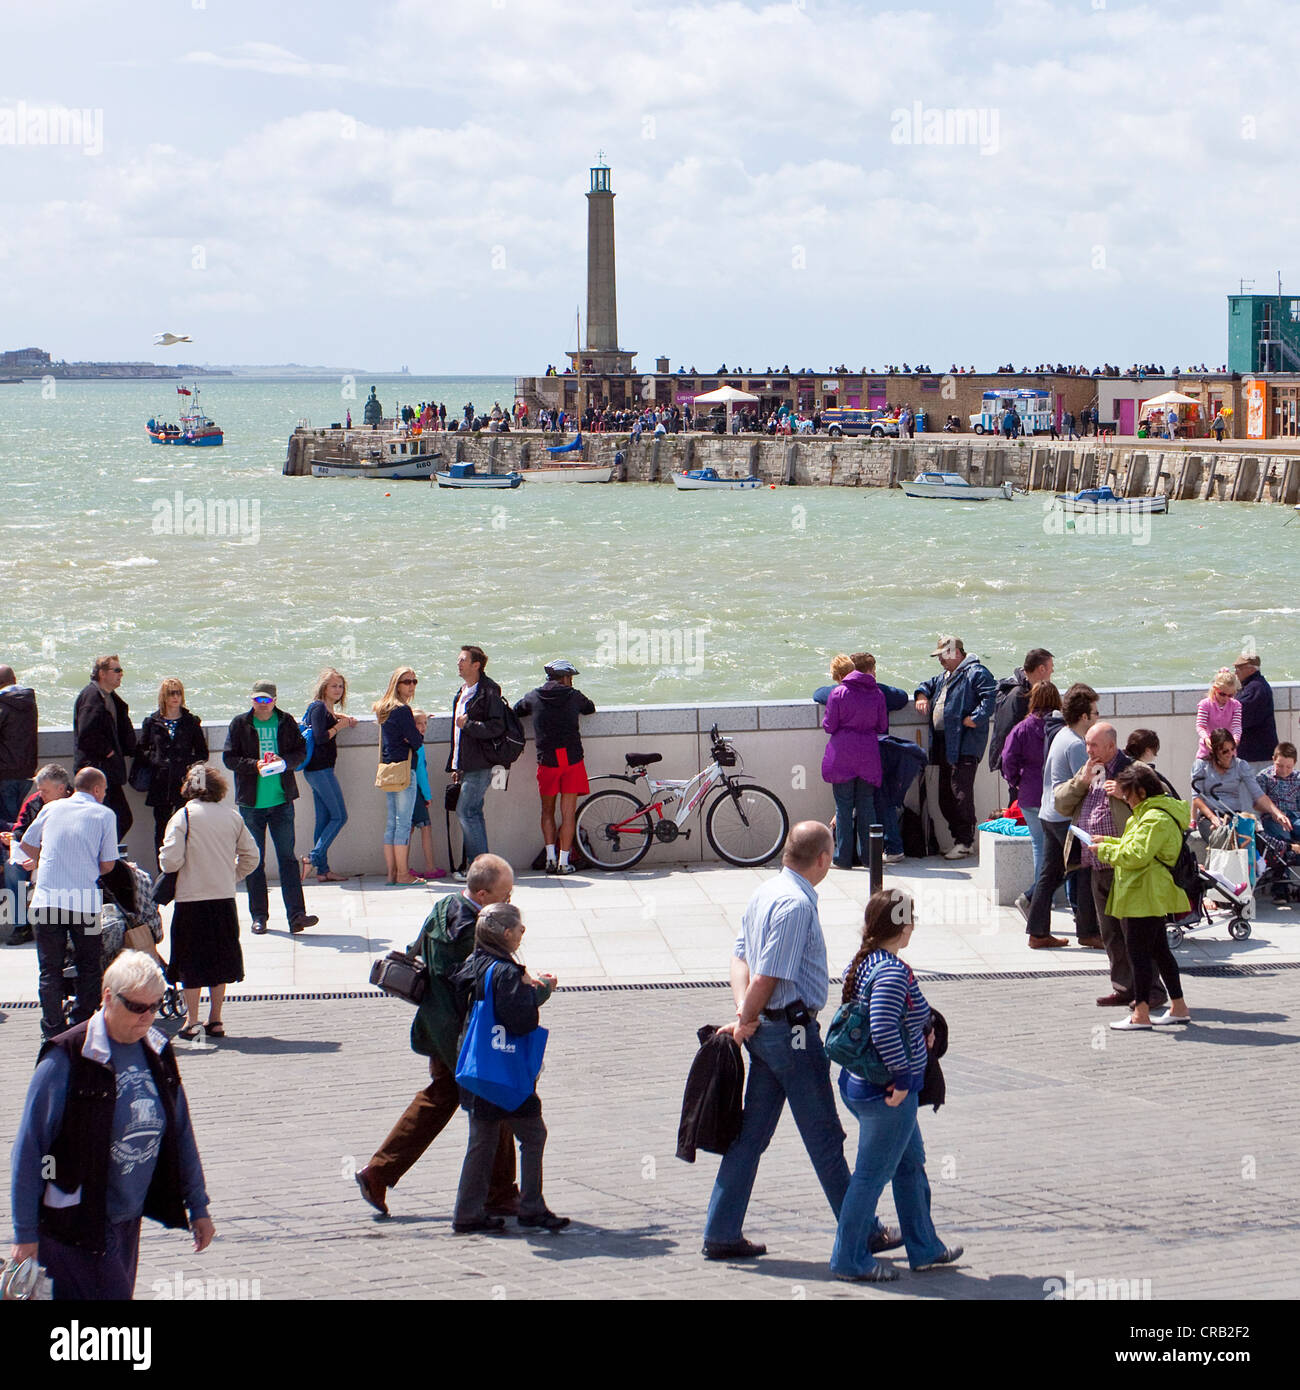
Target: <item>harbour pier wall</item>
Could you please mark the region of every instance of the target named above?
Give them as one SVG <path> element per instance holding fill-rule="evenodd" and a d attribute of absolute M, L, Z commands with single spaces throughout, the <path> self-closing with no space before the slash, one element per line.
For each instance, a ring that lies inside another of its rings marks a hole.
<path fill-rule="evenodd" d="M 834 809 L 830 787 L 822 781 L 820 770 L 827 737 L 821 728 L 822 710 L 811 699 L 609 707 L 581 721 L 587 768 L 592 776 L 623 770 L 626 750 L 660 752 L 664 760 L 653 769 L 659 777 L 689 778 L 709 762 L 709 729 L 714 723 L 734 740 L 742 759 L 744 776 L 776 792 L 793 821 L 808 818 L 829 821 Z M 382 876 L 385 795 L 374 787 L 379 732 L 372 716 L 339 733 L 337 771 L 348 810 L 348 821 L 329 853 L 332 870 Z M 1161 738 L 1160 768 L 1186 794 L 1196 747 L 1195 708 L 1206 692 L 1203 685 L 1180 687 L 1111 688 L 1100 692 L 1100 717 L 1114 723 L 1122 743 L 1135 728 L 1153 728 Z M 531 721 L 524 720 L 529 743 L 504 785 L 489 791 L 484 809 L 491 848 L 524 872 L 541 845 Z M 431 718 L 425 739 L 430 774 L 435 851 L 439 865 L 446 866 L 447 846 L 441 809 L 452 718 L 445 713 Z M 713 860 L 700 816 L 687 821 L 690 838 L 652 846 L 644 866 Z M 136 819 L 127 839 L 131 855 L 142 865 L 153 869 L 152 816 L 139 793 L 125 789 Z M 1273 684 L 1279 739 L 1300 741 L 1300 684 Z M 975 807 L 981 821 L 1007 803 L 1006 787 L 982 759 L 975 785 Z M 38 742 L 39 761 L 72 767 L 73 735 L 70 729 L 41 730 Z M 310 849 L 314 818 L 310 791 L 299 774 L 295 848 L 300 855 Z M 891 716 L 891 733 L 923 743 L 928 733 L 912 705 Z M 204 723 L 213 763 L 219 766 L 227 730 L 226 721 Z M 942 850 L 951 846 L 942 822 L 936 828 Z M 268 839 L 268 875 L 278 875 Z M 452 817 L 452 837 L 459 855 L 461 837 Z M 583 681 L 598 696 L 598 678 Z M 272 900 L 273 916 L 282 914 L 278 897 Z"/>
<path fill-rule="evenodd" d="M 1009 441 L 984 437 L 931 435 L 905 440 L 817 436 L 779 437 L 694 433 L 649 437 L 633 444 L 627 434 L 587 434 L 581 450 L 561 457 L 562 462 L 614 463 L 617 452 L 624 455 L 619 481 L 668 483 L 673 472 L 711 466 L 725 475 L 755 475 L 772 485 L 892 487 L 926 469 L 959 473 L 975 485 L 997 485 L 1007 480 L 1028 490 L 1069 491 L 1108 483 L 1126 495 L 1161 494 L 1173 500 L 1219 500 L 1291 504 L 1300 503 L 1300 453 L 1216 445 L 1202 440 L 1182 444 L 1150 440 L 1089 439 L 1073 442 L 1032 439 Z M 570 440 L 533 431 L 428 434 L 413 438 L 394 429 L 298 428 L 291 437 L 283 472 L 291 476 L 310 476 L 312 463 L 328 459 L 393 463 L 420 452 L 441 452 L 441 466 L 466 460 L 482 471 L 526 471 L 552 461 L 546 449 Z"/>

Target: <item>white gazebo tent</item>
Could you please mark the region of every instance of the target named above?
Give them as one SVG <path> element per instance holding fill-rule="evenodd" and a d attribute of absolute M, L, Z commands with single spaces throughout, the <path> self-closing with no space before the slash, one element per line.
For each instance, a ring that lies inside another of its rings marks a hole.
<path fill-rule="evenodd" d="M 1139 413 L 1140 418 L 1145 417 L 1152 408 L 1158 408 L 1162 411 L 1171 406 L 1191 405 L 1199 406 L 1200 402 L 1195 398 L 1175 390 L 1170 390 L 1160 395 L 1148 399 L 1142 402 Z"/>
<path fill-rule="evenodd" d="M 758 404 L 760 397 L 727 385 L 723 386 L 712 391 L 695 396 L 694 404 L 698 406 L 702 404 L 709 406 L 726 404 L 726 432 L 730 436 L 733 407 L 737 404 Z"/>

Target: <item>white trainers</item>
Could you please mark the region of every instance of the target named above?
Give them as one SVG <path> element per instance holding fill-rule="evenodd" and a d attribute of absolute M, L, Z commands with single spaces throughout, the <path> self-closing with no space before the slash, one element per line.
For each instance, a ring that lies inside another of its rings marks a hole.
<path fill-rule="evenodd" d="M 893 854 L 887 853 L 883 855 L 883 863 L 887 865 L 902 863 L 905 857 L 902 853 Z"/>
<path fill-rule="evenodd" d="M 943 857 L 950 860 L 954 860 L 971 856 L 974 853 L 973 846 L 965 844 L 954 844 L 952 848 L 944 853 Z"/>
<path fill-rule="evenodd" d="M 1151 1020 L 1153 1026 L 1158 1027 L 1167 1026 L 1188 1025 L 1191 1021 L 1190 1016 L 1174 1016 L 1167 1010 L 1163 1015 L 1153 1016 Z"/>

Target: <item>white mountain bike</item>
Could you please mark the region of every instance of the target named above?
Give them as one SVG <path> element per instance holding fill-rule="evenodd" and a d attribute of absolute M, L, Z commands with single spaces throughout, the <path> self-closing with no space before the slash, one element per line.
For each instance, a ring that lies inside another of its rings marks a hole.
<path fill-rule="evenodd" d="M 716 723 L 710 731 L 712 762 L 689 780 L 649 778 L 646 767 L 663 759 L 658 753 L 633 752 L 625 754 L 626 772 L 593 778 L 646 784 L 647 794 L 643 799 L 629 791 L 611 788 L 594 791 L 578 806 L 576 832 L 581 851 L 594 866 L 609 870 L 627 869 L 642 861 L 654 842 L 667 843 L 691 836 L 684 824 L 715 788 L 723 788 L 705 813 L 705 832 L 710 846 L 721 859 L 741 867 L 758 867 L 780 853 L 789 831 L 788 815 L 780 799 L 771 791 L 741 779 L 743 764 L 732 742 L 719 734 Z"/>

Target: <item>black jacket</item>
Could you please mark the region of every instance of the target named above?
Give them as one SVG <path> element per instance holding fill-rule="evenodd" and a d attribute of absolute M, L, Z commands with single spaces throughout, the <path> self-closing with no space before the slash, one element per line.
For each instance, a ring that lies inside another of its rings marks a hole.
<path fill-rule="evenodd" d="M 261 755 L 258 736 L 251 710 L 238 715 L 230 722 L 223 752 L 224 765 L 235 772 L 236 804 L 254 807 L 257 801 L 258 761 Z M 305 741 L 295 718 L 276 707 L 278 720 L 277 745 L 279 755 L 285 760 L 286 769 L 280 776 L 286 801 L 296 800 L 299 794 L 293 770 L 301 765 L 306 753 Z"/>
<path fill-rule="evenodd" d="M 1256 671 L 1245 680 L 1237 697 L 1242 705 L 1242 731 L 1237 754 L 1245 761 L 1256 767 L 1271 762 L 1278 739 L 1274 711 L 1273 693 L 1270 685 L 1260 672 Z"/>
<path fill-rule="evenodd" d="M 0 693 L 0 780 L 19 780 L 32 778 L 37 768 L 37 736 L 38 714 L 36 697 L 32 689 L 17 684 Z"/>
<path fill-rule="evenodd" d="M 1017 668 L 1012 676 L 1002 679 L 998 683 L 990 740 L 988 764 L 991 770 L 999 772 L 1001 765 L 1001 752 L 1011 730 L 1027 716 L 1031 687 L 1022 668 Z"/>
<path fill-rule="evenodd" d="M 493 1007 L 497 1020 L 511 1034 L 524 1035 L 538 1028 L 540 1019 L 538 988 L 526 982 L 524 968 L 513 961 L 499 957 L 480 947 L 476 947 L 465 963 L 451 978 L 456 988 L 462 1017 L 466 1019 L 473 1004 L 484 998 L 484 984 L 489 968 L 497 966 L 493 976 Z M 541 1102 L 535 1091 L 518 1109 L 509 1112 L 460 1087 L 461 1105 L 479 1118 L 504 1118 L 510 1115 L 527 1118 L 541 1114 Z"/>
<path fill-rule="evenodd" d="M 460 731 L 458 770 L 464 772 L 492 769 L 497 761 L 489 750 L 505 731 L 505 715 L 501 687 L 481 673 L 475 695 L 466 707 L 467 723 Z M 456 746 L 454 725 L 445 771 L 452 772 L 452 751 Z M 452 698 L 453 722 L 459 692 L 459 688 Z"/>
<path fill-rule="evenodd" d="M 51 1146 L 55 1186 L 67 1194 L 82 1188 L 82 1200 L 70 1207 L 41 1206 L 40 1231 L 69 1245 L 103 1255 L 107 1245 L 107 1187 L 117 1089 L 113 1069 L 82 1055 L 88 1021 L 44 1043 L 40 1056 L 57 1047 L 67 1055 L 71 1068 L 66 1102 L 60 1133 Z M 182 1084 L 170 1044 L 157 1057 L 146 1043 L 144 1055 L 167 1120 L 157 1163 L 145 1200 L 144 1215 L 172 1228 L 188 1228 L 182 1185 L 175 1102 Z"/>
<path fill-rule="evenodd" d="M 532 715 L 538 764 L 553 767 L 558 765 L 557 750 L 564 749 L 569 765 L 582 761 L 584 754 L 579 731 L 580 716 L 595 714 L 595 704 L 579 690 L 559 681 L 549 680 L 531 691 L 514 705 L 514 712 L 521 717 Z"/>
<path fill-rule="evenodd" d="M 923 1084 L 918 1096 L 918 1107 L 928 1104 L 933 1105 L 935 1112 L 946 1101 L 946 1083 L 939 1063 L 948 1046 L 948 1026 L 943 1015 L 931 1005 L 931 1023 L 935 1036 L 934 1046 L 929 1050 Z"/>
<path fill-rule="evenodd" d="M 147 806 L 169 806 L 178 809 L 182 802 L 181 786 L 188 768 L 194 764 L 207 762 L 209 750 L 199 719 L 182 706 L 175 736 L 170 736 L 161 715 L 155 711 L 144 718 L 136 750 L 137 761 L 147 762 L 153 770 L 146 802 Z"/>
<path fill-rule="evenodd" d="M 410 707 L 404 703 L 394 709 L 380 726 L 381 743 L 380 760 L 386 764 L 412 760 L 422 745 L 423 740 Z"/>
<path fill-rule="evenodd" d="M 92 681 L 79 692 L 74 707 L 74 774 L 87 766 L 97 768 L 105 774 L 110 786 L 122 786 L 127 780 L 126 760 L 136 749 L 136 735 L 130 719 L 128 705 L 117 692 L 104 693 L 96 682 Z"/>
<path fill-rule="evenodd" d="M 691 1065 L 684 1094 L 678 1137 L 677 1157 L 693 1164 L 697 1149 L 720 1154 L 725 1153 L 738 1135 L 741 1129 L 744 1065 L 741 1049 L 730 1034 L 720 1032 L 712 1025 L 705 1025 L 696 1032 L 701 1045 Z"/>

